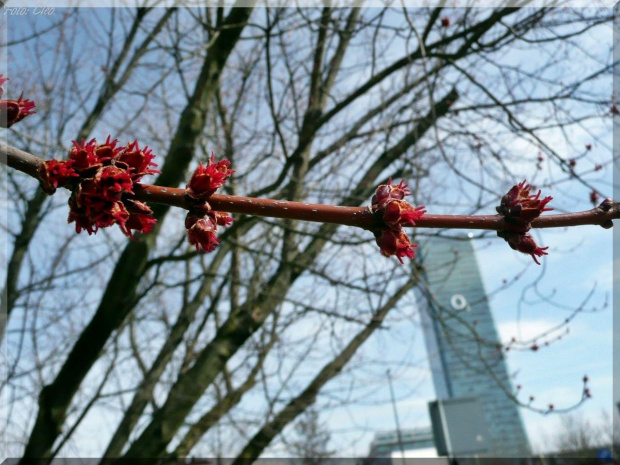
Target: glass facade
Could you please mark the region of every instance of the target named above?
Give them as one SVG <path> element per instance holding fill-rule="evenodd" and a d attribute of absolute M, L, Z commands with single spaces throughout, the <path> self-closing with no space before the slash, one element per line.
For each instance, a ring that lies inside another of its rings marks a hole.
<path fill-rule="evenodd" d="M 513 392 L 500 344 L 472 245 L 469 240 L 453 240 L 432 238 L 420 246 L 420 258 L 424 261 L 426 286 L 419 297 L 425 338 L 437 399 L 452 399 L 476 397 L 480 400 L 491 437 L 493 451 L 490 455 L 496 457 L 530 457 L 529 443 L 519 414 L 518 407 L 506 394 Z"/>

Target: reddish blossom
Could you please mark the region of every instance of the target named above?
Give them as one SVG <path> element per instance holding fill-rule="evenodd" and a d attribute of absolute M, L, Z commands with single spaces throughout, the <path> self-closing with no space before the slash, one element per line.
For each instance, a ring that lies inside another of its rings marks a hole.
<path fill-rule="evenodd" d="M 123 231 L 125 228 L 125 224 L 129 218 L 129 212 L 122 201 L 115 201 L 113 202 L 109 202 L 95 205 L 106 205 L 102 208 L 96 209 L 91 206 L 89 217 L 95 225 L 101 228 L 107 227 L 118 224 Z"/>
<path fill-rule="evenodd" d="M 415 220 L 421 219 L 425 212 L 425 207 L 421 206 L 416 208 L 404 200 L 391 200 L 386 202 L 383 211 L 382 217 L 385 223 L 391 227 L 392 227 L 405 223 L 409 223 L 415 227 Z"/>
<path fill-rule="evenodd" d="M 126 147 L 120 148 L 115 160 L 116 164 L 120 166 L 124 166 L 130 174 L 134 182 L 139 181 L 144 175 L 160 173 L 160 170 L 149 169 L 158 165 L 153 162 L 155 156 L 149 148 L 140 149 L 138 142 L 134 141 L 133 143 L 129 143 Z"/>
<path fill-rule="evenodd" d="M 614 104 L 613 104 L 610 109 L 611 113 L 614 115 L 620 115 L 620 111 L 616 105 Z"/>
<path fill-rule="evenodd" d="M 382 254 L 387 257 L 396 256 L 401 263 L 404 263 L 401 257 L 407 257 L 411 259 L 415 258 L 415 249 L 418 244 L 412 244 L 405 232 L 404 232 L 400 226 L 397 230 L 389 229 L 382 229 L 376 232 L 375 233 L 376 242 L 379 247 Z"/>
<path fill-rule="evenodd" d="M 74 140 L 71 148 L 69 152 L 69 159 L 74 161 L 73 168 L 80 172 L 81 172 L 98 165 L 98 158 L 95 151 L 97 145 L 95 139 L 93 139 L 88 142 L 82 140 L 81 144 Z"/>
<path fill-rule="evenodd" d="M 443 17 L 441 20 L 441 26 L 445 28 L 449 27 L 451 25 L 451 21 L 449 17 Z"/>
<path fill-rule="evenodd" d="M 69 200 L 69 205 L 70 209 L 68 219 L 68 223 L 75 222 L 76 233 L 80 234 L 82 230 L 86 230 L 89 235 L 97 233 L 98 228 L 89 218 L 85 213 L 85 209 L 78 207 L 77 203 L 72 196 Z"/>
<path fill-rule="evenodd" d="M 372 209 L 381 220 L 384 226 L 375 232 L 376 241 L 380 248 L 381 252 L 384 256 L 396 256 L 402 264 L 402 257 L 414 258 L 416 245 L 411 243 L 401 225 L 407 223 L 415 226 L 415 221 L 421 219 L 425 211 L 423 206 L 415 207 L 403 199 L 411 193 L 402 179 L 398 185 L 392 185 L 391 177 L 387 184 L 381 185 L 377 188 L 372 198 Z"/>
<path fill-rule="evenodd" d="M 45 162 L 40 166 L 38 171 L 39 175 L 41 188 L 49 195 L 53 194 L 59 186 L 63 186 L 72 178 L 79 176 L 71 166 L 74 162 L 72 160 L 66 161 L 59 161 L 55 159 L 52 159 Z"/>
<path fill-rule="evenodd" d="M 99 169 L 94 179 L 99 184 L 98 189 L 106 200 L 115 200 L 120 199 L 123 193 L 133 193 L 132 187 L 133 183 L 129 173 L 125 170 L 115 166 L 106 166 Z"/>
<path fill-rule="evenodd" d="M 584 391 L 584 396 L 587 398 L 591 398 L 592 396 L 592 395 L 589 388 L 585 388 Z"/>
<path fill-rule="evenodd" d="M 132 231 L 133 230 L 140 233 L 145 234 L 151 231 L 158 221 L 153 216 L 152 210 L 143 202 L 132 200 L 128 200 L 125 202 L 130 216 L 124 224 L 119 224 L 123 233 L 133 239 L 134 237 Z"/>
<path fill-rule="evenodd" d="M 592 149 L 592 145 L 593 144 L 589 143 L 585 145 L 586 150 L 590 151 Z"/>
<path fill-rule="evenodd" d="M 391 185 L 392 181 L 390 177 L 387 184 L 378 186 L 375 193 L 372 198 L 371 203 L 374 211 L 382 207 L 391 200 L 402 200 L 406 196 L 412 195 L 407 186 L 402 179 L 398 185 Z"/>
<path fill-rule="evenodd" d="M 526 184 L 525 180 L 519 184 L 512 187 L 507 194 L 502 197 L 500 206 L 495 209 L 500 213 L 505 216 L 507 222 L 513 226 L 507 226 L 507 230 L 517 230 L 523 232 L 529 231 L 529 223 L 536 218 L 543 212 L 554 210 L 545 206 L 553 199 L 550 196 L 540 199 L 541 192 L 540 189 L 536 195 L 530 195 L 531 186 Z"/>
<path fill-rule="evenodd" d="M 90 234 L 96 233 L 99 228 L 107 227 L 117 224 L 123 233 L 133 239 L 133 232 L 147 233 L 152 230 L 156 222 L 149 207 L 142 202 L 124 198 L 124 194 L 133 194 L 133 185 L 142 175 L 155 173 L 148 166 L 154 166 L 152 153 L 146 148 L 141 151 L 136 141 L 124 147 L 117 147 L 117 140 L 109 136 L 104 143 L 98 144 L 96 139 L 79 143 L 75 140 L 69 154 L 70 161 L 66 162 L 78 175 L 77 185 L 69 202 L 70 209 L 69 222 L 76 222 L 76 233 L 86 230 Z"/>
<path fill-rule="evenodd" d="M 554 409 L 554 405 L 553 404 L 549 404 L 549 407 L 548 405 L 549 410 L 553 410 Z"/>
<path fill-rule="evenodd" d="M 596 206 L 598 203 L 600 199 L 600 197 L 599 193 L 595 190 L 593 189 L 590 193 L 590 195 L 589 195 L 591 203 Z"/>
<path fill-rule="evenodd" d="M 217 189 L 223 185 L 226 181 L 234 172 L 234 170 L 229 169 L 230 161 L 226 160 L 215 162 L 215 155 L 213 154 L 206 165 L 200 163 L 198 167 L 194 172 L 189 182 L 186 187 L 186 192 L 189 197 L 196 200 L 207 200 Z"/>
<path fill-rule="evenodd" d="M 93 151 L 96 158 L 99 163 L 103 163 L 116 157 L 119 152 L 124 149 L 115 146 L 118 142 L 118 139 L 111 140 L 111 136 L 108 136 L 105 142 L 106 143 L 94 145 Z M 91 141 L 96 143 L 95 138 Z"/>
<path fill-rule="evenodd" d="M 23 93 L 18 100 L 4 100 L 0 101 L 0 127 L 8 128 L 30 115 L 36 113 L 33 109 L 35 108 L 35 103 L 27 99 L 23 100 Z"/>
<path fill-rule="evenodd" d="M 498 236 L 504 238 L 508 243 L 512 249 L 523 253 L 528 254 L 532 257 L 536 264 L 541 265 L 537 258 L 548 254 L 546 251 L 549 247 L 542 248 L 537 245 L 534 239 L 530 234 L 511 231 L 497 231 Z"/>
<path fill-rule="evenodd" d="M 213 215 L 217 225 L 222 226 L 230 226 L 234 220 L 230 214 L 225 212 L 216 211 L 212 212 Z"/>
<path fill-rule="evenodd" d="M 219 243 L 216 233 L 217 229 L 217 224 L 209 214 L 202 216 L 192 212 L 189 212 L 186 217 L 185 224 L 187 230 L 189 242 L 191 245 L 195 245 L 197 252 L 200 253 L 200 249 L 207 253 L 213 251 Z"/>

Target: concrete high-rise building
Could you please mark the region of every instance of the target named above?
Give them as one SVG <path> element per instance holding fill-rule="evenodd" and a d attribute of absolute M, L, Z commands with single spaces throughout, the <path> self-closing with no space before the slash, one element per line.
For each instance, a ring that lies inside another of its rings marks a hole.
<path fill-rule="evenodd" d="M 428 284 L 425 294 L 419 296 L 424 332 L 437 399 L 442 400 L 476 398 L 482 407 L 483 415 L 490 437 L 488 452 L 483 455 L 495 457 L 530 457 L 530 448 L 517 406 L 505 393 L 513 391 L 500 343 L 472 245 L 469 240 L 453 240 L 433 238 L 420 245 L 420 255 L 425 267 L 425 279 Z"/>

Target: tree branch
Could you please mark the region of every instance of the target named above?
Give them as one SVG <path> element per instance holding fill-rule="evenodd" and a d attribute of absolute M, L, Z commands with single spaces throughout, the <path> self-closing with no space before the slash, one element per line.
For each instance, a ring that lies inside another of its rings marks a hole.
<path fill-rule="evenodd" d="M 214 210 L 258 216 L 337 224 L 357 227 L 372 230 L 381 224 L 368 207 L 335 206 L 270 199 L 214 194 L 208 201 Z M 544 215 L 531 222 L 532 228 L 551 228 L 587 225 L 597 225 L 607 228 L 612 226 L 611 220 L 620 218 L 620 203 L 605 201 L 600 205 L 590 210 L 571 213 Z M 415 227 L 424 228 L 504 230 L 504 217 L 500 215 L 441 215 L 427 214 L 421 219 L 416 221 Z M 164 187 L 139 183 L 134 190 L 136 200 L 173 206 L 190 210 L 193 204 L 186 199 L 184 189 Z M 7 165 L 38 179 L 38 167 L 45 161 L 31 154 L 0 143 L 0 153 L 7 156 Z"/>

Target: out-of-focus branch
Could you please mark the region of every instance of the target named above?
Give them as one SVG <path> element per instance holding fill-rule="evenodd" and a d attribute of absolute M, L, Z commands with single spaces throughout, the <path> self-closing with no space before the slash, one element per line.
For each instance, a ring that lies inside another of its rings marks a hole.
<path fill-rule="evenodd" d="M 354 226 L 370 230 L 378 226 L 377 219 L 368 207 L 335 206 L 270 199 L 215 194 L 208 200 L 214 210 L 258 216 L 281 218 Z M 612 225 L 612 220 L 620 217 L 620 203 L 607 200 L 597 207 L 586 211 L 542 216 L 531 222 L 532 228 L 549 228 L 586 225 L 598 225 L 609 229 Z M 416 227 L 427 228 L 501 230 L 505 227 L 503 215 L 441 215 L 427 214 L 421 219 L 416 221 Z M 184 189 L 164 187 L 145 184 L 135 185 L 135 198 L 142 201 L 152 202 L 191 210 L 193 204 L 186 198 Z M 45 161 L 31 154 L 0 143 L 0 153 L 7 155 L 1 161 L 14 168 L 38 179 L 38 167 Z"/>

